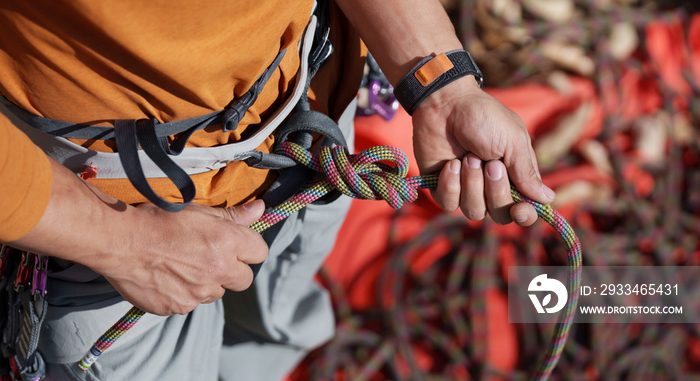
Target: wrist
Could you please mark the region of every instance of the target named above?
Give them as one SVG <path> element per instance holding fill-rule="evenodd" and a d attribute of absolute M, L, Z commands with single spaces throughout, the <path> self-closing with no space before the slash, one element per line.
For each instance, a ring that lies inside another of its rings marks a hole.
<path fill-rule="evenodd" d="M 119 202 L 122 208 L 115 208 L 108 204 L 101 205 L 103 218 L 95 230 L 102 233 L 100 239 L 95 239 L 99 244 L 90 246 L 94 249 L 76 261 L 90 268 L 94 271 L 105 276 L 113 276 L 124 271 L 124 267 L 130 266 L 134 262 L 133 253 L 138 240 L 156 230 L 157 224 L 148 223 L 149 216 L 146 212 L 130 205 Z"/>
<path fill-rule="evenodd" d="M 416 108 L 413 113 L 414 115 L 426 109 L 432 109 L 440 107 L 450 103 L 456 98 L 484 93 L 477 80 L 473 75 L 468 75 L 455 81 L 436 91 L 427 97 Z"/>

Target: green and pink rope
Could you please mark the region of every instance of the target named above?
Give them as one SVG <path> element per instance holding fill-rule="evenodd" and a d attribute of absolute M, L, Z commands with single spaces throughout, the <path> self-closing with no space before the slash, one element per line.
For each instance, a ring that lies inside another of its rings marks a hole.
<path fill-rule="evenodd" d="M 435 189 L 438 181 L 438 175 L 426 175 L 406 178 L 408 171 L 408 160 L 405 154 L 397 148 L 389 146 L 381 146 L 373 147 L 354 155 L 350 155 L 345 147 L 340 146 L 333 148 L 323 147 L 316 156 L 293 142 L 282 142 L 278 148 L 276 153 L 283 154 L 316 171 L 325 174 L 323 178 L 311 181 L 295 196 L 266 213 L 249 227 L 253 230 L 260 232 L 281 221 L 333 190 L 338 190 L 344 194 L 353 198 L 376 200 L 383 199 L 393 208 L 398 209 L 406 202 L 416 201 L 419 189 Z M 537 214 L 557 231 L 567 247 L 568 263 L 568 273 L 567 286 L 569 298 L 557 324 L 547 350 L 533 376 L 533 380 L 546 380 L 556 366 L 567 338 L 577 305 L 580 280 L 581 252 L 579 240 L 569 225 L 560 214 L 547 205 L 541 204 L 526 198 L 512 186 L 511 194 L 515 202 L 527 202 L 535 207 Z M 124 316 L 99 338 L 78 364 L 82 370 L 87 370 L 105 350 L 134 325 L 146 313 L 133 306 Z"/>

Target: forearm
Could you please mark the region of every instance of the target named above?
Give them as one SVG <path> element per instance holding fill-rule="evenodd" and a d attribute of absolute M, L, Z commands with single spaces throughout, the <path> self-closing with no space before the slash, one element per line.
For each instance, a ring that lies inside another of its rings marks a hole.
<path fill-rule="evenodd" d="M 336 0 L 345 14 L 358 31 L 389 80 L 394 85 L 423 57 L 462 48 L 462 44 L 457 37 L 453 26 L 439 0 Z"/>
<path fill-rule="evenodd" d="M 129 241 L 124 237 L 130 237 L 129 230 L 137 231 L 135 214 L 138 210 L 104 193 L 81 179 L 51 158 L 52 180 L 51 195 L 46 211 L 38 224 L 27 235 L 8 243 L 14 247 L 40 254 L 53 256 L 65 260 L 83 264 L 97 270 L 115 265 L 109 262 L 119 257 L 119 253 L 125 251 Z"/>

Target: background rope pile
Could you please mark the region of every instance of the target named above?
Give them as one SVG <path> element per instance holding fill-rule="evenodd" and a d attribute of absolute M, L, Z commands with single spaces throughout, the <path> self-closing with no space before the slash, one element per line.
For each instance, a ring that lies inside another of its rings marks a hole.
<path fill-rule="evenodd" d="M 585 249 L 584 266 L 700 265 L 700 147 L 697 140 L 700 123 L 700 16 L 695 15 L 700 3 L 687 1 L 578 0 L 444 0 L 464 44 L 484 72 L 488 87 L 505 87 L 527 83 L 543 84 L 577 101 L 572 111 L 532 134 L 545 181 L 559 192 L 556 207 L 568 218 Z M 490 331 L 496 316 L 503 321 L 506 310 L 495 310 L 506 294 L 507 265 L 566 265 L 566 255 L 551 229 L 542 223 L 528 229 L 498 226 L 492 223 L 470 224 L 460 217 L 439 216 L 419 234 L 407 238 L 402 229 L 410 214 L 431 214 L 430 209 L 408 207 L 395 214 L 386 263 L 375 284 L 373 302 L 370 307 L 353 306 L 349 294 L 358 282 L 342 285 L 332 276 L 324 275 L 321 280 L 332 292 L 338 316 L 337 335 L 328 345 L 312 353 L 296 371 L 291 380 L 342 380 L 527 379 L 552 328 L 542 324 L 511 324 L 501 336 Z M 572 380 L 671 380 L 700 378 L 700 338 L 697 324 L 575 324 L 551 379 Z M 585 96 L 575 90 L 580 83 L 591 86 L 592 92 Z M 515 359 L 506 365 L 493 361 L 501 356 Z M 437 260 L 427 263 L 422 260 L 430 251 Z M 600 121 L 591 124 L 596 108 L 600 114 Z"/>

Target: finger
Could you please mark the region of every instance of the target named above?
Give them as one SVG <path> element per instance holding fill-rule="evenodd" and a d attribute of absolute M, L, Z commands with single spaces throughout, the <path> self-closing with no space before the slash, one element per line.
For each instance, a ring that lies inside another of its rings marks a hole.
<path fill-rule="evenodd" d="M 229 208 L 209 207 L 197 204 L 192 204 L 187 207 L 189 208 L 204 212 L 231 221 L 240 225 L 248 226 L 259 219 L 264 212 L 264 202 L 261 200 L 256 200 L 247 204 L 228 207 Z"/>
<path fill-rule="evenodd" d="M 223 217 L 236 223 L 245 226 L 252 224 L 260 218 L 264 212 L 265 206 L 263 200 L 255 200 L 250 203 L 221 209 L 223 213 Z"/>
<path fill-rule="evenodd" d="M 233 265 L 230 278 L 221 286 L 227 289 L 234 291 L 241 291 L 245 290 L 250 287 L 254 279 L 253 271 L 248 264 L 239 261 L 236 261 Z"/>
<path fill-rule="evenodd" d="M 543 184 L 539 172 L 536 162 L 536 158 L 531 146 L 529 137 L 524 130 L 522 137 L 519 141 L 515 140 L 509 154 L 504 157 L 504 162 L 510 178 L 518 190 L 526 196 L 541 203 L 548 204 L 552 202 L 556 196 L 554 192 L 548 187 Z"/>
<path fill-rule="evenodd" d="M 532 160 L 533 166 L 533 167 L 537 169 L 537 175 L 540 181 L 542 181 L 542 178 L 538 168 L 538 163 L 537 161 L 535 152 L 531 144 L 530 147 L 530 156 Z M 556 198 L 556 195 L 554 191 L 550 188 L 544 184 L 543 185 L 543 191 L 544 191 L 546 195 L 550 195 L 553 197 L 552 199 Z M 537 218 L 535 209 L 532 206 L 531 212 L 533 212 L 536 218 Z M 523 226 L 529 226 L 530 224 L 526 225 L 520 225 Z"/>
<path fill-rule="evenodd" d="M 484 219 L 486 215 L 486 206 L 484 198 L 484 174 L 482 168 L 482 160 L 471 152 L 464 157 L 462 165 L 462 172 L 461 193 L 460 204 L 462 211 L 467 218 L 473 221 L 479 221 Z"/>
<path fill-rule="evenodd" d="M 433 193 L 435 200 L 442 209 L 448 212 L 453 212 L 460 206 L 460 177 L 461 163 L 459 159 L 454 159 L 445 164 L 439 176 L 437 189 Z"/>
<path fill-rule="evenodd" d="M 531 205 L 522 201 L 521 203 L 517 203 L 510 208 L 510 214 L 512 218 L 515 223 L 521 226 L 529 226 L 535 223 L 538 217 L 535 208 Z"/>
<path fill-rule="evenodd" d="M 220 287 L 215 293 L 208 298 L 202 301 L 201 304 L 209 304 L 214 302 L 222 298 L 223 297 L 226 290 L 224 287 Z"/>
<path fill-rule="evenodd" d="M 236 237 L 236 247 L 238 248 L 236 258 L 233 262 L 237 262 L 239 261 L 245 264 L 255 264 L 262 263 L 267 257 L 269 248 L 267 244 L 259 233 L 257 233 L 249 229 L 240 229 L 241 236 Z"/>
<path fill-rule="evenodd" d="M 536 170 L 536 174 L 539 180 L 541 181 L 542 179 L 541 174 L 540 174 L 537 160 L 535 151 L 531 144 L 529 146 L 530 156 L 529 154 L 531 161 L 532 165 Z"/>
<path fill-rule="evenodd" d="M 486 163 L 485 168 L 486 173 L 485 180 L 485 192 L 488 211 L 494 221 L 499 224 L 503 225 L 512 222 L 511 216 L 509 211 L 514 202 L 510 193 L 510 185 L 504 164 L 499 160 L 492 160 Z"/>

